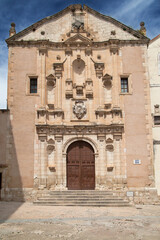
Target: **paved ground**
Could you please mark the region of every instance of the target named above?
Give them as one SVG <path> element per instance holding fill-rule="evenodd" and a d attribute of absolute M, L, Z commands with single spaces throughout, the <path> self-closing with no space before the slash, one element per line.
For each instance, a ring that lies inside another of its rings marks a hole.
<path fill-rule="evenodd" d="M 0 203 L 0 240 L 39 240 L 43 239 L 64 240 L 117 240 L 160 240 L 160 206 L 143 206 L 116 208 L 96 207 L 65 207 L 43 206 L 36 206 L 31 203 L 1 202 Z"/>

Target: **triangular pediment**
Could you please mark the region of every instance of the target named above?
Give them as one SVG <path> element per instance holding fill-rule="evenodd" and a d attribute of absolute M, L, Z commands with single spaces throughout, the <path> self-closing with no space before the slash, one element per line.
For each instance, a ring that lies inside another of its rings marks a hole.
<path fill-rule="evenodd" d="M 51 74 L 47 76 L 46 79 L 51 80 L 52 80 L 56 79 L 53 74 Z"/>
<path fill-rule="evenodd" d="M 88 38 L 78 33 L 79 34 L 76 34 L 73 36 L 69 38 L 65 41 L 66 44 L 75 43 L 85 43 L 90 44 L 92 41 Z"/>
<path fill-rule="evenodd" d="M 23 44 L 23 41 L 39 41 L 43 40 L 52 42 L 57 43 L 64 42 L 68 43 L 73 41 L 83 43 L 91 43 L 92 41 L 101 42 L 107 41 L 112 38 L 123 40 L 136 40 L 138 39 L 143 40 L 148 43 L 149 39 L 138 31 L 131 28 L 108 16 L 106 16 L 90 8 L 86 5 L 82 6 L 79 4 L 74 4 L 69 6 L 61 11 L 51 16 L 45 18 L 37 22 L 20 32 L 16 34 L 14 34 L 5 41 L 9 44 L 15 41 L 21 41 Z M 83 18 L 80 22 L 78 19 L 79 16 L 83 16 Z M 69 38 L 66 37 L 67 33 L 71 33 Z M 63 31 L 60 30 L 63 22 Z M 16 29 L 12 29 L 12 32 L 16 32 Z M 74 36 L 71 35 L 76 31 Z M 100 27 L 103 26 L 103 28 Z"/>

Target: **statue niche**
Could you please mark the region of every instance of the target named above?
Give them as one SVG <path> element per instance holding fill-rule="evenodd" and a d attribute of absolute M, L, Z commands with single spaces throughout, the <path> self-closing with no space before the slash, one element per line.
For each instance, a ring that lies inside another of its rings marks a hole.
<path fill-rule="evenodd" d="M 79 89 L 83 90 L 81 91 L 81 95 L 83 95 L 83 91 L 85 80 L 85 63 L 82 59 L 78 58 L 75 60 L 74 60 L 72 65 L 73 69 L 73 79 L 74 85 L 77 91 L 76 90 L 78 96 L 79 94 L 78 88 Z"/>

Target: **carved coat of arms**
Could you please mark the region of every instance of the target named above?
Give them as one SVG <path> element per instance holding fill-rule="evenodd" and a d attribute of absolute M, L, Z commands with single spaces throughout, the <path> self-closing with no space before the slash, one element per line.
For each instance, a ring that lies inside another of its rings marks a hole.
<path fill-rule="evenodd" d="M 80 119 L 83 117 L 85 116 L 83 115 L 85 115 L 87 111 L 86 106 L 85 106 L 83 101 L 76 101 L 74 106 L 73 107 L 73 112 L 79 120 Z"/>

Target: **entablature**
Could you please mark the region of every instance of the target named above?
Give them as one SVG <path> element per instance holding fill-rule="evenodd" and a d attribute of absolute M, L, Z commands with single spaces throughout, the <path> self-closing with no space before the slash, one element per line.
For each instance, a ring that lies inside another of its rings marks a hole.
<path fill-rule="evenodd" d="M 119 124 L 101 125 L 78 125 L 78 124 L 73 126 L 69 125 L 54 125 L 42 124 L 40 125 L 36 125 L 36 127 L 37 133 L 39 137 L 43 136 L 54 135 L 61 135 L 59 136 L 68 135 L 77 135 L 81 134 L 82 135 L 98 135 L 96 136 L 104 135 L 104 136 L 112 134 L 114 138 L 122 138 L 122 135 L 124 131 L 124 126 L 123 124 Z"/>
<path fill-rule="evenodd" d="M 74 42 L 70 43 L 62 42 L 55 42 L 48 40 L 23 40 L 17 41 L 18 40 L 13 40 L 8 42 L 8 46 L 34 47 L 40 48 L 40 47 L 45 45 L 49 50 L 63 50 L 67 49 L 68 46 L 71 53 L 71 50 L 79 48 L 83 48 L 85 50 L 86 48 L 90 48 L 90 52 L 91 51 L 99 49 L 109 48 L 110 46 L 113 47 L 112 42 L 114 40 L 109 40 L 101 42 L 95 42 L 93 41 L 89 42 L 91 43 L 82 41 L 83 42 Z M 148 44 L 148 40 L 146 39 L 138 39 L 136 40 L 118 40 L 118 44 L 119 48 L 128 45 L 141 45 Z M 114 47 L 115 49 L 116 45 L 114 45 Z"/>

